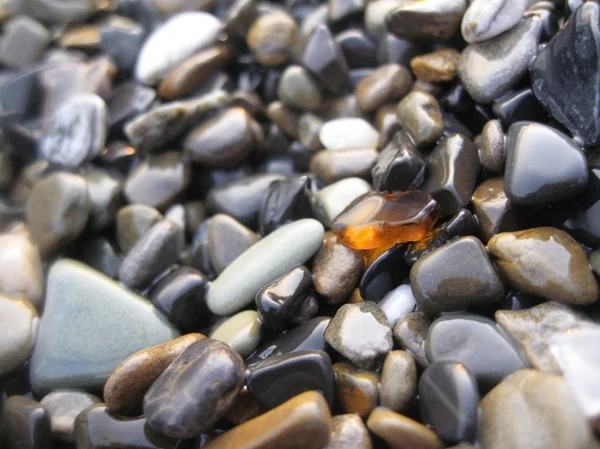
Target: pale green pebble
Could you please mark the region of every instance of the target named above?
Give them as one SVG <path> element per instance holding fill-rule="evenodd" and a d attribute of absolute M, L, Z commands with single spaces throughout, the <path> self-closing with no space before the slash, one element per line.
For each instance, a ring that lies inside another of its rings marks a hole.
<path fill-rule="evenodd" d="M 222 341 L 230 346 L 244 358 L 250 355 L 257 347 L 261 338 L 261 324 L 257 311 L 248 310 L 239 313 L 226 320 L 217 328 L 211 336 L 211 338 Z"/>

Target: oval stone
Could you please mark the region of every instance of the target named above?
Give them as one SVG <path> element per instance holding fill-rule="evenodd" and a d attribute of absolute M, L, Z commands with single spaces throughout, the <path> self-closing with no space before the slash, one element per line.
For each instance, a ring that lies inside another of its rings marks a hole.
<path fill-rule="evenodd" d="M 247 310 L 239 313 L 228 319 L 222 324 L 212 333 L 211 338 L 228 344 L 231 348 L 239 353 L 242 357 L 246 357 L 252 353 L 256 348 L 261 338 L 261 324 L 258 313 L 253 310 Z"/>
<path fill-rule="evenodd" d="M 3 376 L 10 373 L 20 366 L 30 357 L 34 344 L 36 338 L 39 321 L 38 315 L 35 309 L 29 302 L 6 296 L 0 294 L 0 322 L 4 323 L 0 328 L 0 375 Z"/>
<path fill-rule="evenodd" d="M 331 150 L 376 148 L 379 138 L 379 134 L 375 128 L 362 118 L 338 118 L 327 122 L 323 125 L 320 131 L 320 139 L 325 148 Z"/>

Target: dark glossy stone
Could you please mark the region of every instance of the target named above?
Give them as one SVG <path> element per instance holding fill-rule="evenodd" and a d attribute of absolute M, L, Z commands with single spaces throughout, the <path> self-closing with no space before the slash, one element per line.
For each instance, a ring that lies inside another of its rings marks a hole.
<path fill-rule="evenodd" d="M 441 361 L 433 364 L 425 370 L 421 377 L 418 385 L 419 395 L 419 404 L 425 424 L 433 426 L 442 439 L 451 444 L 461 442 L 474 441 L 476 435 L 478 406 L 479 396 L 474 378 L 465 366 L 459 363 Z"/>
<path fill-rule="evenodd" d="M 209 284 L 203 274 L 191 267 L 179 267 L 161 279 L 150 291 L 149 297 L 155 306 L 165 314 L 169 321 L 184 333 L 196 331 L 207 321 L 209 314 L 205 299 Z"/>
<path fill-rule="evenodd" d="M 554 118 L 567 127 L 576 138 L 587 147 L 600 144 L 600 118 L 598 114 L 598 103 L 600 99 L 599 65 L 600 45 L 600 6 L 594 2 L 586 2 L 571 17 L 565 25 L 539 54 L 530 69 L 533 91 L 538 100 L 548 109 Z"/>
<path fill-rule="evenodd" d="M 101 237 L 95 237 L 84 244 L 81 253 L 80 259 L 88 265 L 114 279 L 118 279 L 118 274 L 121 263 L 121 258 L 117 250 L 108 239 Z"/>
<path fill-rule="evenodd" d="M 217 275 L 212 265 L 208 241 L 208 235 L 211 219 L 212 218 L 208 218 L 197 227 L 192 239 L 190 251 L 190 265 L 199 271 L 210 280 L 214 280 Z"/>
<path fill-rule="evenodd" d="M 487 242 L 490 238 L 498 233 L 512 231 L 516 230 L 518 225 L 518 215 L 517 210 L 513 207 L 504 190 L 504 182 L 503 178 L 495 178 L 483 182 L 475 191 L 472 198 L 473 209 L 475 214 L 483 242 Z"/>
<path fill-rule="evenodd" d="M 412 59 L 423 51 L 423 50 L 419 44 L 411 40 L 407 39 L 387 33 L 380 40 L 378 51 L 378 60 L 380 64 L 390 63 L 394 63 L 409 67 Z"/>
<path fill-rule="evenodd" d="M 365 300 L 376 302 L 381 301 L 385 296 L 389 292 L 400 285 L 409 273 L 409 269 L 404 260 L 406 249 L 403 245 L 397 244 L 385 252 L 374 261 L 365 271 L 359 283 L 359 287 L 361 295 Z"/>
<path fill-rule="evenodd" d="M 421 368 L 425 368 L 430 365 L 425 352 L 425 347 L 427 332 L 431 322 L 429 318 L 422 312 L 411 312 L 397 322 L 393 329 L 393 337 L 396 347 L 403 349 L 411 355 Z"/>
<path fill-rule="evenodd" d="M 144 415 L 152 428 L 162 434 L 176 438 L 192 438 L 211 428 L 225 413 L 228 407 L 232 404 L 243 385 L 244 363 L 237 353 L 223 343 L 209 338 L 193 344 L 168 367 L 152 386 L 144 398 Z M 202 402 L 196 399 L 202 397 Z"/>
<path fill-rule="evenodd" d="M 312 34 L 307 43 L 302 58 L 303 66 L 307 69 L 333 93 L 339 95 L 349 88 L 348 67 L 343 55 L 335 40 L 334 40 L 328 27 L 324 25 L 319 25 Z"/>
<path fill-rule="evenodd" d="M 413 265 L 410 275 L 411 286 L 420 310 L 428 314 L 457 311 L 472 307 L 484 306 L 497 303 L 504 298 L 504 287 L 487 253 L 486 249 L 478 239 L 473 237 L 462 237 L 441 247 L 419 260 Z"/>
<path fill-rule="evenodd" d="M 523 89 L 508 93 L 496 100 L 493 106 L 493 111 L 496 116 L 501 121 L 503 128 L 508 128 L 512 123 L 520 121 L 525 121 L 546 122 L 548 118 L 548 114 L 543 107 L 534 96 L 532 89 L 528 87 Z"/>
<path fill-rule="evenodd" d="M 374 41 L 360 29 L 356 28 L 343 31 L 335 36 L 335 40 L 339 47 L 350 69 L 369 67 L 375 67 L 378 65 L 377 56 L 377 47 Z"/>
<path fill-rule="evenodd" d="M 471 212 L 466 209 L 461 209 L 447 221 L 434 228 L 427 238 L 421 241 L 409 244 L 408 248 L 406 249 L 405 260 L 407 264 L 412 265 L 420 259 L 450 241 L 458 237 L 473 235 L 477 234 L 477 221 Z"/>
<path fill-rule="evenodd" d="M 473 140 L 473 134 L 469 128 L 458 119 L 458 118 L 451 114 L 443 113 L 442 118 L 444 125 L 444 131 L 443 136 L 448 137 L 454 134 L 460 134 L 464 136 L 470 140 Z"/>
<path fill-rule="evenodd" d="M 159 434 L 147 425 L 145 418 L 123 418 L 110 412 L 104 404 L 96 404 L 83 411 L 75 420 L 75 437 L 77 449 L 104 449 L 110 447 L 117 447 L 121 449 L 176 449 L 183 441 Z"/>
<path fill-rule="evenodd" d="M 271 409 L 306 391 L 315 390 L 321 392 L 329 404 L 333 405 L 334 383 L 332 366 L 329 355 L 323 351 L 300 351 L 287 354 L 272 356 L 265 360 L 252 366 L 246 380 L 247 385 L 250 391 L 267 409 Z"/>
<path fill-rule="evenodd" d="M 129 173 L 137 163 L 139 161 L 139 157 L 135 149 L 126 142 L 124 141 L 114 140 L 107 145 L 96 159 L 95 162 L 100 166 L 110 169 L 114 169 L 125 175 Z"/>
<path fill-rule="evenodd" d="M 396 133 L 379 154 L 371 172 L 375 189 L 382 191 L 401 191 L 410 190 L 418 187 L 421 183 L 424 177 L 425 171 L 425 162 L 423 157 L 419 151 L 413 145 L 408 137 L 404 132 L 401 131 Z"/>
<path fill-rule="evenodd" d="M 123 202 L 122 195 L 123 183 L 122 177 L 118 174 L 100 169 L 95 169 L 84 174 L 83 176 L 87 183 L 89 200 L 91 205 L 91 209 L 87 227 L 94 232 L 102 231 L 112 224 L 119 208 Z"/>
<path fill-rule="evenodd" d="M 398 121 L 401 126 L 413 140 L 417 146 L 427 146 L 433 144 L 442 137 L 445 127 L 442 118 L 442 112 L 436 98 L 431 94 L 418 91 L 413 91 L 405 97 L 400 102 L 397 109 Z"/>
<path fill-rule="evenodd" d="M 248 32 L 252 24 L 258 17 L 258 12 L 256 2 L 248 0 L 238 0 L 233 2 L 227 11 L 227 14 L 224 21 L 225 23 L 225 31 L 230 35 L 245 39 Z"/>
<path fill-rule="evenodd" d="M 266 196 L 259 213 L 259 230 L 261 235 L 266 235 L 272 232 L 279 227 L 301 218 L 308 218 L 312 217 L 311 201 L 311 195 L 316 186 L 313 179 L 309 176 L 303 175 L 283 179 L 272 182 L 268 188 Z"/>
<path fill-rule="evenodd" d="M 247 360 L 248 367 L 249 366 L 273 356 L 301 351 L 309 351 L 311 350 L 322 351 L 328 348 L 324 335 L 326 329 L 331 321 L 331 317 L 317 317 L 285 333 L 261 347 L 251 356 Z"/>
<path fill-rule="evenodd" d="M 450 314 L 442 317 L 433 322 L 429 328 L 425 347 L 428 359 L 431 363 L 440 362 L 454 362 L 461 363 L 476 380 L 483 394 L 514 372 L 530 366 L 515 343 L 507 339 L 499 329 L 495 322 L 479 315 L 469 314 Z"/>
<path fill-rule="evenodd" d="M 478 179 L 481 167 L 476 147 L 470 140 L 458 133 L 442 140 L 428 158 L 426 181 L 422 187 L 423 191 L 428 192 L 438 203 L 442 209 L 442 216 L 451 215 L 469 204 Z"/>
<path fill-rule="evenodd" d="M 256 298 L 256 305 L 262 324 L 268 326 L 277 331 L 290 329 L 294 324 L 298 323 L 299 315 L 314 298 L 310 297 L 312 290 L 312 274 L 306 267 L 301 266 L 294 269 L 287 274 L 266 286 L 257 293 Z"/>
<path fill-rule="evenodd" d="M 576 195 L 584 189 L 588 180 L 588 167 L 587 160 L 579 145 L 566 135 L 555 129 L 538 123 L 526 122 L 512 124 L 509 130 L 507 140 L 507 159 L 504 178 L 506 195 L 514 204 L 528 206 L 557 202 Z M 560 167 L 560 171 L 555 169 L 550 170 L 545 167 Z"/>
<path fill-rule="evenodd" d="M 0 446 L 6 449 L 50 449 L 52 436 L 51 437 L 50 418 L 46 409 L 38 402 L 23 396 L 11 396 L 4 405 L 0 419 Z"/>
<path fill-rule="evenodd" d="M 367 418 L 377 405 L 379 397 L 379 376 L 376 372 L 359 369 L 349 363 L 343 362 L 339 362 L 334 365 L 336 398 L 337 404 L 342 412 L 355 414 L 363 418 Z"/>
<path fill-rule="evenodd" d="M 217 186 L 212 189 L 209 193 L 206 200 L 206 205 L 208 213 L 212 214 L 217 213 L 223 213 L 231 216 L 243 224 L 254 229 L 256 228 L 260 209 L 261 208 L 268 193 L 270 184 L 274 181 L 282 179 L 282 176 L 273 174 L 260 174 L 233 180 Z"/>

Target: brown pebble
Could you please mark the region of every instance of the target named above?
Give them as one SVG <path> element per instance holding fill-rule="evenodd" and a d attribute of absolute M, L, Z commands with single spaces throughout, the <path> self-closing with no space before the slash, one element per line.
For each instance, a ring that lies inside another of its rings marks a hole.
<path fill-rule="evenodd" d="M 450 81 L 456 77 L 456 68 L 460 53 L 456 50 L 452 48 L 446 48 L 422 55 L 416 57 L 411 60 L 411 67 L 416 77 L 420 80 L 430 82 L 443 82 Z"/>
<path fill-rule="evenodd" d="M 396 64 L 386 64 L 379 67 L 368 76 L 360 81 L 356 88 L 356 96 L 358 104 L 361 110 L 365 112 L 371 112 L 388 102 L 399 99 L 408 93 L 412 87 L 412 77 L 408 69 L 403 66 Z"/>
<path fill-rule="evenodd" d="M 415 396 L 417 387 L 417 374 L 415 362 L 413 358 L 408 352 L 397 350 L 389 352 L 384 362 L 381 374 L 381 405 L 394 411 L 399 412 L 407 408 Z"/>
<path fill-rule="evenodd" d="M 124 416 L 137 416 L 141 414 L 142 402 L 145 394 L 154 382 L 158 378 L 174 359 L 184 352 L 189 346 L 196 342 L 206 338 L 203 334 L 196 333 L 185 335 L 174 340 L 148 348 L 134 354 L 119 365 L 107 381 L 104 388 L 104 398 L 107 406 L 111 411 Z"/>
<path fill-rule="evenodd" d="M 68 29 L 62 34 L 58 40 L 59 45 L 64 48 L 82 50 L 88 52 L 93 52 L 100 49 L 100 40 L 101 42 L 100 29 L 95 25 L 88 24 L 86 25 L 79 25 L 70 29 Z"/>
<path fill-rule="evenodd" d="M 372 412 L 367 421 L 367 426 L 369 430 L 381 438 L 388 444 L 391 449 L 441 449 L 445 447 L 435 432 L 421 424 L 407 417 L 385 409 L 380 408 Z"/>
<path fill-rule="evenodd" d="M 340 362 L 333 365 L 335 380 L 336 398 L 341 410 L 345 413 L 357 413 L 360 417 L 365 418 L 374 410 L 378 403 L 378 389 L 379 377 L 375 372 L 359 369 L 348 363 L 344 362 Z"/>
<path fill-rule="evenodd" d="M 225 419 L 237 426 L 257 417 L 264 413 L 265 409 L 255 396 L 246 389 L 243 389 L 238 395 L 233 404 L 224 416 Z"/>
<path fill-rule="evenodd" d="M 332 417 L 332 430 L 329 444 L 323 449 L 372 449 L 373 446 L 370 435 L 361 418 L 354 414 L 344 414 Z"/>
<path fill-rule="evenodd" d="M 293 138 L 298 138 L 298 123 L 300 114 L 285 105 L 280 101 L 276 101 L 269 104 L 266 111 L 268 118 L 286 134 Z"/>
<path fill-rule="evenodd" d="M 296 39 L 297 29 L 297 25 L 293 18 L 286 13 L 281 11 L 276 11 L 264 15 L 258 18 L 251 27 L 247 36 L 247 42 L 248 46 L 259 63 L 265 66 L 276 66 L 284 63 L 288 61 L 292 47 Z"/>
<path fill-rule="evenodd" d="M 407 315 L 396 324 L 393 329 L 393 336 L 396 346 L 407 351 L 422 368 L 426 368 L 429 364 L 426 356 L 425 347 L 426 336 L 431 322 L 423 312 L 412 312 Z"/>

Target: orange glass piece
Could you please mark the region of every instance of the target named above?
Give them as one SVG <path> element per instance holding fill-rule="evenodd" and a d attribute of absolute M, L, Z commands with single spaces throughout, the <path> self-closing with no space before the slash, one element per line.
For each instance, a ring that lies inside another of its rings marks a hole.
<path fill-rule="evenodd" d="M 336 234 L 341 242 L 351 248 L 358 250 L 369 250 L 390 246 L 398 242 L 412 242 L 421 240 L 429 234 L 440 214 L 440 208 L 434 199 L 427 194 L 419 191 L 408 191 L 397 193 L 385 193 L 373 192 L 359 198 L 349 205 L 335 220 L 331 226 L 331 231 Z"/>

